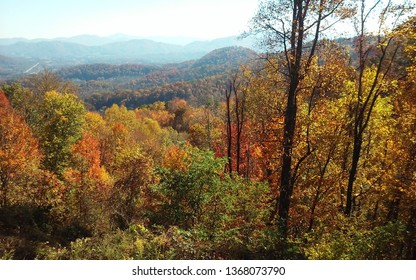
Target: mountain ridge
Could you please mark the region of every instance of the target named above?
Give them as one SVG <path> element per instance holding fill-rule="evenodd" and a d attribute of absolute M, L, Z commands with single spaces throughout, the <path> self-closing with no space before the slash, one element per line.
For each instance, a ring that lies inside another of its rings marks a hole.
<path fill-rule="evenodd" d="M 20 38 L 0 39 L 0 59 L 5 60 L 6 56 L 10 61 L 17 60 L 20 62 L 16 65 L 11 62 L 5 63 L 0 63 L 0 80 L 22 74 L 31 66 L 38 64 L 38 66 L 32 69 L 26 74 L 35 73 L 44 68 L 55 70 L 65 66 L 71 66 L 83 64 L 95 64 L 99 63 L 120 64 L 153 64 L 160 65 L 172 63 L 179 63 L 200 58 L 213 50 L 226 47 L 237 46 L 248 47 L 251 45 L 250 40 L 239 40 L 237 36 L 233 36 L 205 41 L 197 41 L 184 45 L 171 44 L 159 42 L 148 39 L 131 39 L 131 37 L 121 34 L 114 35 L 113 39 L 123 41 L 116 41 L 102 45 L 85 45 L 69 41 L 64 38 L 52 39 L 35 39 L 31 40 Z M 81 35 L 77 39 L 87 40 L 95 38 L 105 38 L 92 35 Z"/>
<path fill-rule="evenodd" d="M 195 37 L 175 36 L 134 36 L 128 35 L 121 33 L 118 33 L 107 36 L 102 36 L 91 34 L 84 34 L 73 36 L 66 37 L 46 38 L 36 38 L 30 39 L 22 37 L 0 38 L 0 46 L 5 45 L 10 45 L 19 42 L 34 42 L 49 41 L 47 42 L 55 41 L 59 41 L 66 42 L 75 43 L 87 46 L 98 46 L 118 42 L 122 42 L 139 39 L 143 39 L 150 40 L 163 43 L 180 45 L 184 46 L 190 43 L 198 41 L 212 41 L 208 39 L 204 40 Z"/>
<path fill-rule="evenodd" d="M 250 49 L 236 46 L 217 49 L 212 51 L 200 58 L 195 60 L 189 60 L 181 63 L 160 65 L 162 66 L 143 64 L 108 64 L 104 63 L 90 64 L 85 64 L 60 68 L 57 72 L 63 79 L 74 79 L 87 81 L 90 80 L 115 78 L 128 77 L 135 77 L 144 76 L 156 72 L 169 72 L 173 70 L 176 73 L 190 71 L 201 71 L 206 72 L 210 75 L 233 68 L 248 62 L 256 57 L 257 53 Z"/>

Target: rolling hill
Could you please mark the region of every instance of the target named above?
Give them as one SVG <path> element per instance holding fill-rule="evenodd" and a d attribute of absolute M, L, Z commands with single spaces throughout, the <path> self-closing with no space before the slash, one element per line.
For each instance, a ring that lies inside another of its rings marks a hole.
<path fill-rule="evenodd" d="M 253 45 L 249 39 L 239 40 L 236 36 L 206 41 L 198 41 L 183 45 L 159 42 L 147 39 L 139 39 L 121 34 L 108 37 L 102 37 L 90 35 L 84 35 L 67 38 L 50 39 L 39 39 L 29 40 L 22 38 L 0 39 L 0 60 L 4 60 L 8 58 L 14 59 L 27 60 L 27 64 L 36 63 L 40 63 L 44 68 L 53 69 L 57 69 L 64 66 L 70 66 L 82 64 L 93 64 L 98 63 L 121 64 L 131 63 L 150 64 L 156 64 L 177 63 L 200 58 L 209 52 L 219 48 L 234 46 L 242 46 L 246 47 Z M 16 75 L 22 74 L 26 69 L 16 69 Z M 5 77 L 0 76 L 0 79 Z"/>
<path fill-rule="evenodd" d="M 56 72 L 65 80 L 71 80 L 79 85 L 79 93 L 94 109 L 100 110 L 115 103 L 125 105 L 131 109 L 139 106 L 157 101 L 168 101 L 176 97 L 187 99 L 202 105 L 211 96 L 217 98 L 220 93 L 217 88 L 218 82 L 226 80 L 230 71 L 234 71 L 242 64 L 250 63 L 253 59 L 257 57 L 257 53 L 249 49 L 241 47 L 228 47 L 215 50 L 198 59 L 175 64 L 160 65 L 126 64 L 117 65 L 105 64 L 94 64 L 65 67 Z"/>

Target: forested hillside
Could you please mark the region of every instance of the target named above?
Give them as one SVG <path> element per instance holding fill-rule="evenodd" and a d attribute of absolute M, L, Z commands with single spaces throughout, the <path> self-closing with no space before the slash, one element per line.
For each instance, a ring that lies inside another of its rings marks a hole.
<path fill-rule="evenodd" d="M 157 66 L 130 64 L 117 65 L 103 64 L 95 64 L 74 66 L 61 69 L 56 73 L 65 80 L 70 80 L 79 85 L 78 93 L 86 102 L 98 111 L 109 107 L 113 104 L 124 105 L 131 109 L 158 101 L 169 101 L 175 98 L 183 98 L 195 105 L 204 105 L 209 100 L 219 102 L 223 95 L 222 88 L 218 85 L 223 85 L 231 73 L 236 73 L 241 64 L 254 64 L 258 56 L 254 51 L 241 47 L 228 47 L 215 50 L 197 60 L 187 61 L 182 63 Z"/>
<path fill-rule="evenodd" d="M 345 1 L 269 1 L 261 3 L 251 23 L 250 33 L 258 35 L 265 50 L 261 55 L 242 47 L 219 48 L 197 60 L 165 65 L 123 64 L 85 64 L 62 68 L 55 72 L 48 70 L 0 85 L 0 259 L 416 259 L 416 18 L 411 7 L 394 5 L 390 0 L 383 7 L 351 6 Z M 328 40 L 326 33 L 335 21 L 351 19 L 357 27 L 355 36 L 350 39 Z M 377 32 L 368 31 L 370 23 L 367 14 L 379 19 Z"/>

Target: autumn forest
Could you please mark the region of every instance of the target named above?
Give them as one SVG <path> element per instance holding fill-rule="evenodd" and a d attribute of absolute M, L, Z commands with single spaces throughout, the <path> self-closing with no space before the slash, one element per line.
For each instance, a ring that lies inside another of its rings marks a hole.
<path fill-rule="evenodd" d="M 0 259 L 377 259 L 416 259 L 416 20 L 413 7 L 406 3 L 397 5 L 393 1 L 295 0 L 268 0 L 260 3 L 243 37 L 254 36 L 262 50 L 258 52 L 242 47 L 230 47 L 213 51 L 199 59 L 163 65 L 121 64 L 86 64 L 50 69 L 0 81 Z M 354 33 L 350 37 L 334 36 L 333 24 L 345 22 Z"/>

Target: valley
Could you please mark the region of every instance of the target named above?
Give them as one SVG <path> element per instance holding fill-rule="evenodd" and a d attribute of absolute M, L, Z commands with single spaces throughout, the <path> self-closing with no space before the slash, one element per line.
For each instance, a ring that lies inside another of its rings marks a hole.
<path fill-rule="evenodd" d="M 58 1 L 81 16 L 76 21 L 55 5 L 56 16 L 43 12 L 49 28 L 57 25 L 58 30 L 35 28 L 36 34 L 67 34 L 97 26 L 94 34 L 108 34 L 110 28 L 150 34 L 175 34 L 179 37 L 136 37 L 119 34 L 104 37 L 88 35 L 50 39 L 23 39 L 18 34 L 29 34 L 30 28 L 14 17 L 9 18 L 14 37 L 0 39 L 0 259 L 77 260 L 240 260 L 389 260 L 416 259 L 416 18 L 413 7 L 391 1 L 313 1 L 260 0 L 243 38 L 232 36 L 209 40 L 194 39 L 215 27 L 212 34 L 229 34 L 238 15 L 233 7 L 209 4 L 190 8 L 192 1 L 176 10 L 177 2 L 163 1 L 163 7 L 154 7 L 155 1 L 129 1 L 126 6 L 100 1 L 98 5 L 85 0 L 82 7 L 104 12 L 94 21 L 72 1 Z M 172 9 L 183 15 L 182 28 L 174 28 L 181 18 Z M 203 27 L 197 25 L 203 15 L 207 19 Z M 342 34 L 341 28 L 351 29 Z"/>

